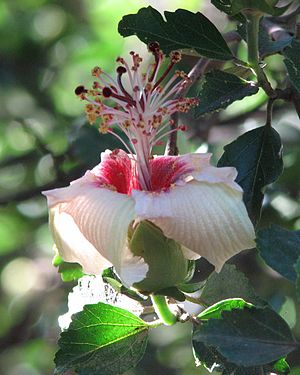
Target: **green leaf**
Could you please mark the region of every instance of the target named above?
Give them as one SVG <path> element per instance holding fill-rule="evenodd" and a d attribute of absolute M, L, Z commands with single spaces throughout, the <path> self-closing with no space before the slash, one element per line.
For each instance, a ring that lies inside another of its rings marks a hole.
<path fill-rule="evenodd" d="M 83 271 L 82 270 L 82 266 L 76 263 L 74 263 L 64 262 L 62 258 L 61 258 L 59 254 L 56 254 L 52 261 L 53 266 L 58 267 L 58 271 L 61 275 L 61 277 L 62 281 L 66 282 L 70 282 L 78 279 L 85 275 Z"/>
<path fill-rule="evenodd" d="M 300 92 L 300 42 L 296 40 L 293 40 L 290 47 L 288 47 L 283 50 L 283 54 L 285 57 L 284 62 L 287 68 L 287 69 L 291 82 L 296 89 Z"/>
<path fill-rule="evenodd" d="M 296 290 L 298 299 L 300 302 L 300 257 L 299 257 L 295 265 L 295 269 L 297 273 L 296 286 Z"/>
<path fill-rule="evenodd" d="M 279 134 L 270 126 L 266 125 L 247 132 L 238 138 L 233 142 L 224 147 L 224 153 L 218 163 L 218 167 L 231 166 L 235 167 L 238 172 L 236 182 L 243 188 L 244 194 L 243 198 L 251 220 L 255 223 L 259 221 L 263 197 L 262 189 L 267 185 L 274 182 L 281 174 L 283 170 L 282 151 L 282 146 Z"/>
<path fill-rule="evenodd" d="M 273 225 L 268 228 L 263 229 L 258 232 L 257 239 L 257 247 L 261 256 L 268 265 L 290 281 L 295 283 L 297 276 L 296 271 L 294 267 L 300 255 L 300 231 L 290 231 L 275 225 Z"/>
<path fill-rule="evenodd" d="M 144 321 L 125 310 L 102 303 L 92 305 L 86 305 L 83 311 L 74 315 L 72 322 L 68 330 L 62 333 L 59 342 L 60 350 L 56 353 L 55 360 L 56 365 L 55 374 L 63 374 L 68 371 L 73 369 L 80 375 L 109 375 L 120 374 L 133 367 L 138 363 L 144 354 L 148 337 L 148 327 Z"/>
<path fill-rule="evenodd" d="M 193 349 L 193 353 L 196 361 L 196 365 L 202 364 L 206 368 L 211 372 L 213 371 L 222 372 L 222 375 L 261 375 L 263 374 L 268 375 L 272 372 L 274 372 L 282 375 L 286 375 L 290 372 L 286 372 L 289 367 L 287 363 L 283 358 L 279 360 L 273 365 L 269 364 L 262 366 L 254 366 L 248 367 L 238 366 L 235 364 L 227 361 L 225 357 L 220 354 L 215 347 L 210 346 L 206 346 L 204 343 L 197 340 L 192 340 Z"/>
<path fill-rule="evenodd" d="M 245 307 L 252 307 L 253 305 L 247 302 L 240 298 L 234 298 L 230 299 L 227 299 L 220 301 L 204 310 L 196 317 L 200 320 L 203 321 L 210 319 L 221 319 L 223 310 L 224 311 L 230 311 L 234 309 L 242 309 Z"/>
<path fill-rule="evenodd" d="M 286 375 L 290 373 L 290 369 L 289 365 L 286 361 L 285 358 L 282 358 L 278 360 L 278 361 L 273 364 L 273 372 L 284 375 Z"/>
<path fill-rule="evenodd" d="M 158 11 L 150 6 L 149 7 L 140 9 L 137 14 L 132 14 L 124 16 L 120 22 L 118 28 L 119 33 L 124 37 L 133 35 L 137 35 L 139 39 L 147 44 L 154 41 L 159 42 L 161 49 L 167 54 L 174 50 L 183 49 L 192 49 L 201 55 L 209 58 L 221 60 L 230 60 L 234 57 L 222 36 L 215 26 L 201 13 L 193 13 L 187 10 L 179 9 L 174 12 L 164 12 L 166 22 Z"/>
<path fill-rule="evenodd" d="M 259 305 L 263 305 L 264 303 L 255 293 L 247 278 L 246 278 L 244 274 L 237 270 L 235 266 L 230 264 L 225 264 L 222 269 L 220 273 L 215 272 L 208 278 L 207 282 L 204 287 L 201 295 L 201 299 L 208 305 L 212 305 L 222 300 L 234 298 L 241 298 L 246 301 L 255 304 Z"/>
<path fill-rule="evenodd" d="M 193 334 L 193 340 L 202 342 L 206 345 L 215 347 L 219 353 L 229 361 L 240 366 L 257 366 L 267 364 L 280 358 L 288 354 L 299 346 L 294 340 L 287 324 L 283 319 L 272 310 L 268 308 L 261 309 L 253 307 L 222 312 L 222 319 L 211 319 L 197 326 Z"/>
<path fill-rule="evenodd" d="M 246 22 L 246 20 L 244 16 L 240 13 L 236 14 L 233 16 L 232 11 L 232 9 L 231 0 L 211 0 L 211 3 L 218 9 L 233 17 L 233 18 L 240 22 Z"/>
<path fill-rule="evenodd" d="M 194 111 L 196 118 L 205 114 L 225 108 L 237 100 L 240 100 L 247 96 L 250 96 L 258 92 L 258 88 L 254 84 L 232 74 L 216 70 L 206 74 L 204 77 L 204 81 L 198 95 L 200 102 Z"/>

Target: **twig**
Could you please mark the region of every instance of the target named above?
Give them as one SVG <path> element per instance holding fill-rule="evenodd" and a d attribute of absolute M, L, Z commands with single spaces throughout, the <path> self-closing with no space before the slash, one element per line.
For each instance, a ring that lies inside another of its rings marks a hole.
<path fill-rule="evenodd" d="M 270 126 L 271 128 L 272 122 L 272 117 L 273 105 L 275 100 L 274 98 L 270 98 L 268 101 L 267 105 L 267 109 L 266 114 L 267 114 L 266 119 L 266 126 Z"/>

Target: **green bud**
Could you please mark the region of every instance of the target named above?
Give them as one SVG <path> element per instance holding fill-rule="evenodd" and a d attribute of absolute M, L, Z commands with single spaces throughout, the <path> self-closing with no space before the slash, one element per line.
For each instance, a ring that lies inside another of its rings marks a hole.
<path fill-rule="evenodd" d="M 136 288 L 141 291 L 152 292 L 177 285 L 183 281 L 187 275 L 189 262 L 184 256 L 181 249 L 181 245 L 175 241 L 166 237 L 160 229 L 152 223 L 148 221 L 142 221 L 133 229 L 131 228 L 129 232 L 129 246 L 133 254 L 137 256 L 141 256 L 149 266 L 149 269 L 145 279 L 133 285 Z"/>

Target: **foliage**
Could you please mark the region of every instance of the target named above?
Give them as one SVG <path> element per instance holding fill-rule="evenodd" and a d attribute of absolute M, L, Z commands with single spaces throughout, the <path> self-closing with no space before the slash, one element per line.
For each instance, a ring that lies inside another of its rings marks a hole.
<path fill-rule="evenodd" d="M 218 166 L 235 166 L 238 172 L 237 181 L 244 191 L 244 200 L 250 217 L 255 224 L 259 220 L 263 197 L 263 188 L 267 185 L 277 180 L 281 173 L 283 168 L 282 155 L 282 147 L 279 134 L 267 123 L 266 125 L 255 129 L 245 133 L 236 140 L 224 148 L 224 153 L 218 163 Z"/>
<path fill-rule="evenodd" d="M 1 118 L 0 139 L 0 250 L 1 254 L 0 337 L 0 366 L 6 374 L 53 374 L 52 359 L 55 353 L 56 374 L 75 372 L 82 375 L 102 374 L 113 375 L 130 370 L 132 374 L 175 373 L 205 374 L 206 369 L 196 369 L 187 354 L 193 352 L 197 365 L 226 374 L 289 374 L 289 365 L 296 373 L 299 362 L 300 323 L 292 324 L 288 312 L 274 306 L 287 297 L 291 306 L 300 313 L 299 186 L 299 91 L 299 41 L 290 26 L 296 23 L 299 10 L 294 4 L 282 6 L 275 1 L 212 0 L 207 14 L 204 6 L 166 11 L 162 14 L 151 6 L 139 9 L 140 2 L 136 1 L 132 7 L 118 0 L 112 4 L 86 3 L 82 1 L 55 3 L 45 0 L 0 2 L 0 28 L 4 36 L 0 43 Z M 245 202 L 249 215 L 256 227 L 258 256 L 252 251 L 237 256 L 219 272 L 207 273 L 210 265 L 184 261 L 175 241 L 166 238 L 158 228 L 141 221 L 148 231 L 147 239 L 137 231 L 132 239 L 136 253 L 150 262 L 152 257 L 161 259 L 161 267 L 149 276 L 155 287 L 155 295 L 166 297 L 179 323 L 160 331 L 162 322 L 156 321 L 149 291 L 153 285 L 135 289 L 123 284 L 112 268 L 102 274 L 103 281 L 114 289 L 110 305 L 102 303 L 89 304 L 73 316 L 69 328 L 61 334 L 58 351 L 52 339 L 58 332 L 56 320 L 59 312 L 64 310 L 69 284 L 62 288 L 59 273 L 63 281 L 73 282 L 83 275 L 81 267 L 74 263 L 65 263 L 58 255 L 53 262 L 57 269 L 53 271 L 50 264 L 52 242 L 47 227 L 47 211 L 39 191 L 65 186 L 99 162 L 101 151 L 120 147 L 120 143 L 100 134 L 96 127 L 88 126 L 82 116 L 83 108 L 73 94 L 74 87 L 90 81 L 88 74 L 92 67 L 99 64 L 112 71 L 114 58 L 122 53 L 123 44 L 131 35 L 130 44 L 158 41 L 166 55 L 175 49 L 182 52 L 181 70 L 190 72 L 191 82 L 181 95 L 198 96 L 200 103 L 191 114 L 181 114 L 178 121 L 189 126 L 188 141 L 178 140 L 179 150 L 193 151 L 201 142 L 217 155 L 221 155 L 217 166 L 234 166 L 238 173 L 236 181 L 243 189 Z M 145 306 L 141 317 L 113 305 L 113 301 L 119 293 Z M 178 253 L 168 285 L 162 284 L 165 267 L 174 252 Z M 247 17 L 257 17 L 257 41 L 250 38 Z M 155 337 L 164 338 L 173 330 L 175 339 L 161 340 L 159 359 L 155 354 Z M 192 324 L 192 348 L 183 345 L 190 340 L 181 332 Z M 227 33 L 222 31 L 214 13 L 215 7 L 221 12 Z M 177 301 L 193 303 L 193 313 Z M 279 24 L 281 33 L 274 32 Z"/>
<path fill-rule="evenodd" d="M 139 362 L 144 353 L 148 337 L 148 328 L 147 324 L 137 317 L 125 310 L 101 303 L 94 305 L 86 305 L 83 311 L 75 315 L 68 331 L 62 333 L 59 343 L 60 349 L 55 358 L 56 366 L 55 374 L 63 374 L 70 369 L 76 369 L 78 373 L 82 375 L 87 374 L 91 375 L 100 373 L 102 374 L 121 373 L 134 366 Z"/>

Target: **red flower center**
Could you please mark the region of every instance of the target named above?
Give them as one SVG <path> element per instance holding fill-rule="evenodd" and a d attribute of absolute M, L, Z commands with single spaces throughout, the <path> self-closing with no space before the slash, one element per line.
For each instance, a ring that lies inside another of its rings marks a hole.
<path fill-rule="evenodd" d="M 108 187 L 114 189 L 119 193 L 131 195 L 132 189 L 141 190 L 139 185 L 136 164 L 123 150 L 116 150 L 105 157 L 95 172 L 94 170 L 98 183 L 100 187 Z M 150 174 L 150 186 L 149 191 L 155 191 L 155 192 L 168 190 L 178 180 L 185 177 L 193 171 L 193 167 L 181 158 L 176 156 L 159 156 L 150 160 L 149 164 Z"/>

